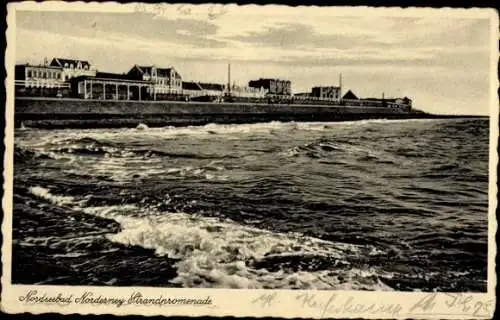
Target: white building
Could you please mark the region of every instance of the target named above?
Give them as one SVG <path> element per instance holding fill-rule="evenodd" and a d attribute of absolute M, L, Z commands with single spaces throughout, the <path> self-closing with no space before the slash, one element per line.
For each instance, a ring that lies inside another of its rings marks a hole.
<path fill-rule="evenodd" d="M 53 58 L 50 64 L 50 66 L 62 68 L 62 76 L 61 81 L 67 81 L 72 78 L 80 76 L 96 76 L 96 70 L 91 67 L 88 61 L 60 58 Z"/>
<path fill-rule="evenodd" d="M 15 70 L 15 75 L 16 85 L 20 85 L 25 87 L 42 88 L 58 88 L 63 86 L 62 75 L 62 68 L 50 66 L 42 65 L 35 66 L 35 65 L 24 64 L 22 65 L 16 65 Z"/>
<path fill-rule="evenodd" d="M 227 89 L 226 91 L 235 97 L 256 98 L 264 98 L 265 96 L 267 91 L 263 88 L 258 88 L 243 86 L 238 86 L 233 84 L 230 89 L 230 93 Z"/>
<path fill-rule="evenodd" d="M 161 94 L 182 94 L 182 78 L 180 74 L 172 67 L 166 68 L 159 68 L 155 66 L 140 66 L 136 65 L 131 68 L 131 70 L 126 74 L 132 79 L 143 81 L 148 81 L 153 82 L 154 86 L 152 88 L 153 92 L 150 92 L 150 94 L 154 95 Z"/>

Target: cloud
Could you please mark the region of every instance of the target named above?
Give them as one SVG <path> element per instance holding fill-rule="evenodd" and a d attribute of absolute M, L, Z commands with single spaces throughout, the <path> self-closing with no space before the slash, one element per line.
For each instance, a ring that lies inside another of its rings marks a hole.
<path fill-rule="evenodd" d="M 17 16 L 18 28 L 34 31 L 41 30 L 57 34 L 84 38 L 91 36 L 104 35 L 108 33 L 118 35 L 124 40 L 132 38 L 139 38 L 157 41 L 173 42 L 186 45 L 206 47 L 224 47 L 226 43 L 208 37 L 217 33 L 218 26 L 205 20 L 189 19 L 178 19 L 174 20 L 164 19 L 155 19 L 153 14 L 147 13 L 121 13 L 77 12 L 57 12 L 47 11 L 45 12 L 19 12 Z M 184 29 L 183 33 L 176 32 Z"/>
<path fill-rule="evenodd" d="M 298 23 L 290 23 L 288 24 L 283 24 L 267 27 L 264 32 L 253 31 L 245 35 L 232 36 L 230 39 L 239 41 L 255 45 L 263 45 L 288 49 L 301 49 L 316 48 L 314 49 L 331 48 L 344 49 L 355 48 L 366 44 L 366 42 L 376 42 L 373 36 L 364 34 L 358 35 L 338 34 L 321 34 L 315 31 L 314 27 L 310 25 L 306 25 Z"/>
<path fill-rule="evenodd" d="M 224 12 L 215 18 L 208 18 L 209 6 L 186 6 L 192 11 L 180 11 L 178 6 L 166 6 L 160 15 L 151 11 L 119 13 L 111 12 L 16 12 L 16 57 L 18 62 L 40 62 L 44 56 L 65 56 L 89 60 L 100 69 L 115 72 L 125 72 L 134 64 L 175 65 L 186 79 L 205 81 L 226 82 L 226 62 L 231 61 L 234 70 L 232 77 L 241 83 L 261 76 L 289 78 L 295 90 L 304 91 L 316 84 L 336 84 L 340 71 L 355 91 L 363 95 L 375 95 L 385 90 L 389 93 L 410 95 L 430 109 L 453 110 L 446 103 L 454 101 L 453 108 L 467 111 L 466 106 L 485 99 L 488 95 L 489 55 L 489 20 L 430 15 L 426 16 L 403 17 L 392 14 L 344 15 L 331 8 L 300 8 L 282 7 L 276 11 L 267 7 L 230 5 L 227 13 L 218 6 L 212 12 Z M 440 98 L 432 100 L 432 94 Z"/>

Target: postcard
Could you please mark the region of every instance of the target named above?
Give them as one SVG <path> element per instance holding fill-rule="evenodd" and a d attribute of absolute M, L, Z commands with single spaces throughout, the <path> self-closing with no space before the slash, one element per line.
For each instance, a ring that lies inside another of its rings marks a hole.
<path fill-rule="evenodd" d="M 498 13 L 492 9 L 328 7 L 307 6 L 214 4 L 70 3 L 56 1 L 8 3 L 6 60 L 7 88 L 4 171 L 2 274 L 1 309 L 8 313 L 34 313 L 193 316 L 269 316 L 286 318 L 459 319 L 491 319 L 496 307 L 495 285 L 498 103 Z"/>

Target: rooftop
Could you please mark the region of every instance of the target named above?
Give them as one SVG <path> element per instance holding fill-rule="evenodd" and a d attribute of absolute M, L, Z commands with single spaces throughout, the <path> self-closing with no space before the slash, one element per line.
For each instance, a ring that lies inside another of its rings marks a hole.
<path fill-rule="evenodd" d="M 26 63 L 24 64 L 16 64 L 16 67 L 27 67 L 44 68 L 57 69 L 61 69 L 61 67 L 48 65 L 36 64 L 32 64 Z"/>
<path fill-rule="evenodd" d="M 75 67 L 79 64 L 81 64 L 82 68 L 88 67 L 87 68 L 91 67 L 90 66 L 90 64 L 88 61 L 84 60 L 73 59 L 61 58 L 53 58 L 53 59 L 50 64 L 51 66 L 55 66 L 64 67 L 71 66 L 72 63 Z"/>
<path fill-rule="evenodd" d="M 135 67 L 142 73 L 147 75 L 151 75 L 153 70 L 151 69 L 156 68 L 157 75 L 161 77 L 169 76 L 170 75 L 170 71 L 173 70 L 175 71 L 176 78 L 180 78 L 180 76 L 176 70 L 172 67 L 164 68 L 160 68 L 153 66 L 142 66 L 136 65 Z"/>

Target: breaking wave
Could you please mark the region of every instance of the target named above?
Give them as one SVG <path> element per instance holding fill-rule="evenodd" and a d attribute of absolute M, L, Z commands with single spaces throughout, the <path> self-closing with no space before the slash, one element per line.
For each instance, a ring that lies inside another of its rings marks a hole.
<path fill-rule="evenodd" d="M 170 282 L 185 287 L 198 287 L 298 289 L 340 289 L 393 290 L 379 279 L 375 270 L 352 267 L 345 258 L 349 255 L 362 255 L 362 248 L 356 245 L 331 242 L 295 233 L 277 233 L 241 225 L 228 219 L 224 220 L 179 212 L 171 213 L 160 212 L 150 208 L 146 210 L 135 205 L 120 205 L 93 207 L 85 207 L 85 201 L 76 201 L 74 197 L 53 195 L 48 189 L 39 186 L 30 188 L 31 193 L 57 205 L 70 205 L 88 214 L 114 220 L 121 224 L 121 232 L 106 235 L 109 240 L 128 246 L 137 246 L 154 250 L 156 255 L 178 260 L 176 264 L 177 276 Z"/>
<path fill-rule="evenodd" d="M 18 245 L 15 250 L 17 272 L 13 278 L 22 283 L 149 285 L 177 287 L 380 289 L 462 292 L 487 290 L 488 122 L 483 120 L 390 121 L 381 120 L 339 123 L 269 123 L 250 125 L 213 125 L 179 128 L 59 130 L 16 131 L 14 174 L 13 238 Z M 94 231 L 95 238 L 84 237 Z M 135 270 L 123 276 L 123 270 Z"/>
<path fill-rule="evenodd" d="M 64 146 L 47 149 L 39 149 L 34 151 L 27 150 L 17 146 L 15 150 L 16 161 L 24 161 L 33 158 L 45 158 L 60 159 L 64 154 L 82 156 L 97 156 L 123 158 L 138 157 L 146 158 L 159 157 L 175 158 L 196 159 L 212 159 L 237 158 L 229 154 L 225 155 L 198 154 L 187 152 L 171 152 L 160 150 L 145 148 L 129 148 L 117 143 L 113 143 L 103 142 L 94 138 L 88 137 L 64 140 L 57 143 Z"/>

